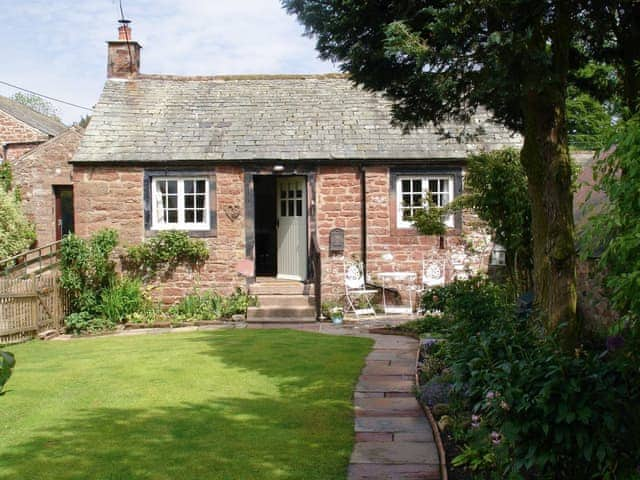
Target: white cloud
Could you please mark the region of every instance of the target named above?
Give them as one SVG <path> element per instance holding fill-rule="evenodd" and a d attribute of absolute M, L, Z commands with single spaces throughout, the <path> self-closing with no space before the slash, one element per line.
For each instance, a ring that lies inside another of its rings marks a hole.
<path fill-rule="evenodd" d="M 282 9 L 279 0 L 123 0 L 125 15 L 132 20 L 133 37 L 143 45 L 142 70 L 147 73 L 170 73 L 184 75 L 240 74 L 245 73 L 314 73 L 336 71 L 335 65 L 318 60 L 313 40 L 302 36 L 303 27 Z M 106 41 L 116 37 L 118 6 L 116 0 L 62 0 L 55 2 L 40 0 L 0 0 L 0 9 L 3 13 L 3 30 L 0 45 L 0 56 L 3 60 L 0 79 L 52 96 L 90 107 L 96 103 L 105 78 L 106 66 Z M 67 122 L 77 120 L 83 112 L 69 107 L 59 106 L 62 117 Z M 0 87 L 0 94 L 11 95 L 15 90 Z"/>

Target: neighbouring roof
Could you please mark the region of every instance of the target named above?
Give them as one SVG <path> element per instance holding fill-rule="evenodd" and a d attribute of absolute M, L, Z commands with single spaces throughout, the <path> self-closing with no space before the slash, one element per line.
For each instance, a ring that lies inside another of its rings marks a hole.
<path fill-rule="evenodd" d="M 54 136 L 59 134 L 68 128 L 60 121 L 39 113 L 20 103 L 0 95 L 0 110 L 33 128 L 47 135 Z"/>
<path fill-rule="evenodd" d="M 108 79 L 73 162 L 161 162 L 194 161 L 387 159 L 443 159 L 464 158 L 475 151 L 521 145 L 521 137 L 490 121 L 488 112 L 480 111 L 466 127 L 458 124 L 443 125 L 453 135 L 480 133 L 477 137 L 460 142 L 443 134 L 441 130 L 432 126 L 406 134 L 391 125 L 391 103 L 380 95 L 357 88 L 343 75 L 236 76 L 224 77 L 185 77 L 141 75 L 132 79 Z"/>

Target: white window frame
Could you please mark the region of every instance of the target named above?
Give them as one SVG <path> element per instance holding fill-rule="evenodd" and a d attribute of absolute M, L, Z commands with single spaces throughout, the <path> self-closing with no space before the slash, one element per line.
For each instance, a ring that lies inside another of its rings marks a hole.
<path fill-rule="evenodd" d="M 203 231 L 210 230 L 211 226 L 210 221 L 210 191 L 208 178 L 204 177 L 197 177 L 189 176 L 185 177 L 175 176 L 165 176 L 163 177 L 153 177 L 151 184 L 151 230 L 159 231 L 168 230 Z M 185 222 L 185 191 L 184 186 L 186 181 L 203 181 L 205 185 L 205 196 L 203 222 Z M 159 221 L 159 208 L 161 208 L 162 203 L 158 187 L 158 183 L 164 181 L 173 181 L 177 182 L 177 203 L 178 223 L 164 223 Z"/>
<path fill-rule="evenodd" d="M 402 182 L 408 180 L 412 181 L 417 180 L 421 181 L 422 198 L 423 198 L 422 208 L 428 208 L 428 204 L 427 199 L 430 193 L 428 189 L 429 180 L 435 180 L 440 181 L 444 180 L 448 182 L 448 188 L 449 200 L 443 206 L 454 200 L 454 175 L 398 175 L 396 182 L 396 216 L 397 220 L 396 224 L 398 229 L 407 229 L 414 228 L 414 222 L 403 220 L 403 197 Z M 454 214 L 449 214 L 444 217 L 444 223 L 447 227 L 454 228 Z"/>

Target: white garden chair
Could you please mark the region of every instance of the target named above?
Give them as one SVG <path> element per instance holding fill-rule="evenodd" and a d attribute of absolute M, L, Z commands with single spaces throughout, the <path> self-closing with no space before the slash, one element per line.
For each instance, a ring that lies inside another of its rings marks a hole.
<path fill-rule="evenodd" d="M 423 259 L 422 291 L 426 291 L 435 287 L 444 286 L 446 278 L 445 261 L 430 261 Z"/>
<path fill-rule="evenodd" d="M 371 303 L 371 299 L 378 291 L 374 289 L 367 289 L 364 276 L 362 263 L 358 262 L 344 262 L 344 269 L 345 295 L 347 306 L 346 312 L 352 311 L 358 317 L 362 315 L 376 315 L 375 311 Z"/>

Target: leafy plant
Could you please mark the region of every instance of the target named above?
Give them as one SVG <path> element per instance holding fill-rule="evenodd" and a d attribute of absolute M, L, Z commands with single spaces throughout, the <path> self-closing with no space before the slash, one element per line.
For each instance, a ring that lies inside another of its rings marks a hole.
<path fill-rule="evenodd" d="M 161 267 L 166 267 L 169 271 L 179 264 L 185 263 L 194 266 L 201 264 L 209 257 L 208 247 L 204 241 L 190 238 L 186 232 L 176 231 L 164 231 L 140 244 L 128 248 L 126 254 L 122 257 L 123 267 L 134 274 L 146 279 L 151 277 L 157 273 Z"/>
<path fill-rule="evenodd" d="M 102 291 L 106 289 L 113 284 L 116 278 L 115 265 L 110 256 L 118 242 L 118 235 L 116 231 L 111 229 L 105 229 L 94 234 L 88 242 L 73 234 L 68 235 L 62 240 L 60 261 L 61 269 L 61 285 L 69 293 L 72 311 L 77 312 L 98 313 L 98 307 Z"/>
<path fill-rule="evenodd" d="M 70 314 L 65 319 L 65 327 L 67 332 L 75 334 L 88 333 L 96 333 L 112 329 L 114 328 L 116 324 L 102 317 L 93 315 L 85 311 Z"/>
<path fill-rule="evenodd" d="M 168 313 L 178 319 L 197 320 L 213 320 L 221 318 L 230 318 L 236 314 L 245 314 L 248 307 L 256 304 L 256 298 L 249 295 L 238 288 L 233 294 L 228 297 L 224 297 L 212 291 L 201 293 L 195 293 L 184 298 L 178 303 L 170 308 Z"/>
<path fill-rule="evenodd" d="M 123 322 L 129 316 L 144 309 L 149 305 L 149 300 L 145 297 L 140 280 L 126 277 L 122 277 L 111 284 L 107 289 L 103 290 L 100 296 L 100 301 L 97 307 L 97 312 L 109 322 L 115 324 Z"/>
<path fill-rule="evenodd" d="M 424 235 L 444 235 L 446 232 L 446 227 L 443 221 L 443 215 L 445 215 L 445 209 L 430 205 L 428 207 L 417 210 L 412 217 L 412 221 L 418 232 Z"/>
<path fill-rule="evenodd" d="M 0 350 L 0 395 L 4 387 L 7 382 L 11 376 L 13 369 L 15 366 L 15 358 L 12 353 Z"/>
<path fill-rule="evenodd" d="M 28 249 L 31 244 L 35 241 L 35 229 L 22 210 L 17 192 L 9 190 L 11 179 L 10 171 L 8 167 L 1 167 L 0 176 L 0 259 L 2 259 L 16 255 Z"/>

